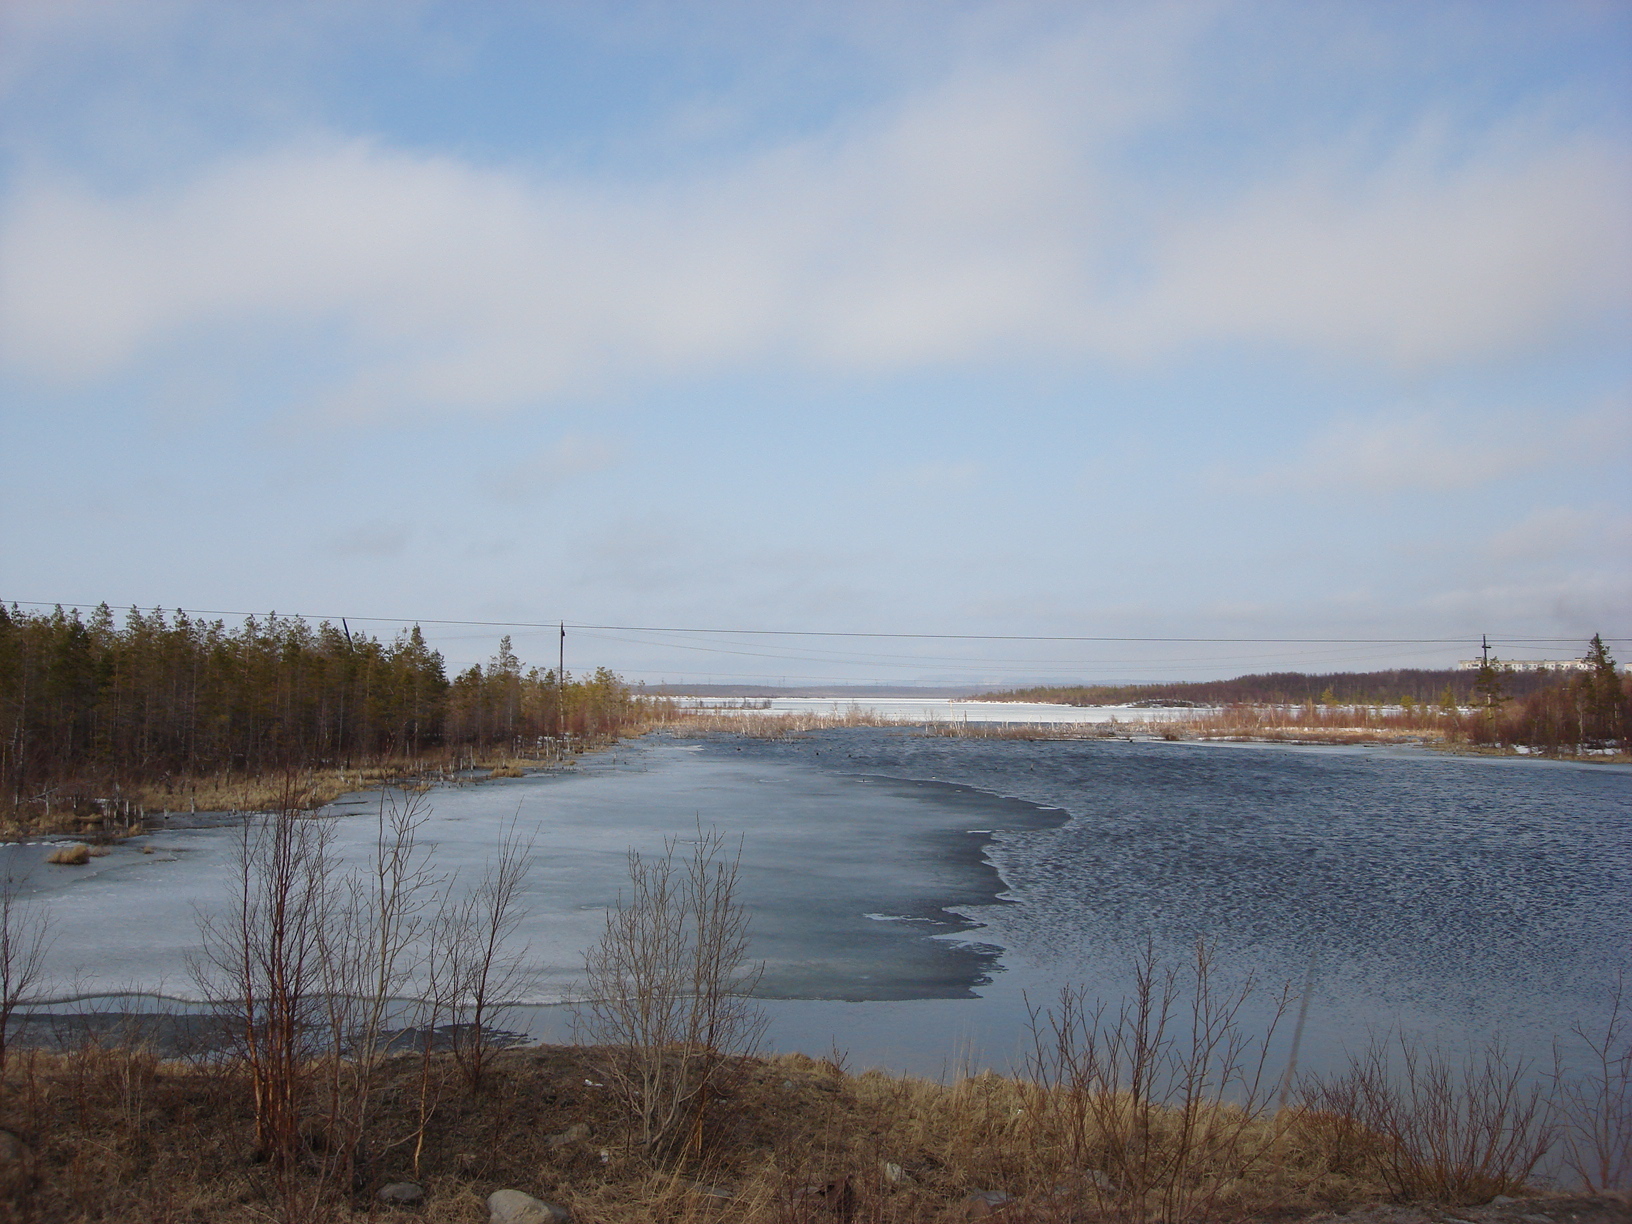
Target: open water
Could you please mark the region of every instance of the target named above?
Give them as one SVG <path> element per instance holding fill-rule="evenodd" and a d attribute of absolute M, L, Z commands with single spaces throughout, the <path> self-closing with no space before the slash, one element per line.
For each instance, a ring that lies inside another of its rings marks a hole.
<path fill-rule="evenodd" d="M 939 1074 L 965 1063 L 1010 1067 L 1024 1054 L 1028 1011 L 1072 983 L 1113 1001 L 1129 988 L 1128 959 L 1147 944 L 1175 964 L 1199 938 L 1212 947 L 1222 983 L 1256 980 L 1262 988 L 1242 1016 L 1251 1027 L 1268 1025 L 1267 990 L 1284 983 L 1309 1004 L 1302 1066 L 1330 1066 L 1373 1035 L 1397 1029 L 1453 1047 L 1500 1033 L 1519 1054 L 1546 1062 L 1557 1038 L 1572 1058 L 1571 1027 L 1601 1028 L 1617 973 L 1632 961 L 1632 769 L 1449 756 L 1423 750 L 944 738 L 859 727 L 771 742 L 722 738 L 695 744 L 657 738 L 627 744 L 567 772 L 432 791 L 424 835 L 436 870 L 473 882 L 508 820 L 535 836 L 536 862 L 525 886 L 525 940 L 537 987 L 514 1023 L 544 1037 L 567 1031 L 562 1001 L 580 986 L 582 958 L 626 878 L 625 856 L 714 827 L 741 846 L 742 899 L 750 906 L 773 1047 L 845 1052 L 852 1063 Z M 196 998 L 187 962 L 197 947 L 197 916 L 220 907 L 232 875 L 234 836 L 229 826 L 157 830 L 79 868 L 45 866 L 45 845 L 0 848 L 29 905 L 48 906 L 54 935 L 49 988 L 57 998 Z M 358 861 L 373 844 L 372 797 L 359 796 L 334 808 L 339 851 Z M 1289 1018 L 1275 1048 L 1284 1060 Z"/>

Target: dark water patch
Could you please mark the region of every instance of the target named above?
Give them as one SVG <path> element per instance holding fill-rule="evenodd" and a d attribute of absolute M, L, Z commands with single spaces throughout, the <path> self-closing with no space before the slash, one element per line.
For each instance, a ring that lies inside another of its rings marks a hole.
<path fill-rule="evenodd" d="M 1462 1027 L 1515 1026 L 1556 1033 L 1600 1012 L 1615 973 L 1632 955 L 1632 770 L 1535 762 L 1494 762 L 1425 752 L 1087 741 L 964 741 L 867 729 L 846 729 L 742 746 L 745 757 L 805 763 L 830 772 L 954 782 L 1066 810 L 1070 821 L 1052 828 L 1002 830 L 986 851 L 1008 882 L 1013 905 L 965 910 L 991 926 L 987 937 L 1032 964 L 1077 978 L 1149 939 L 1175 954 L 1197 937 L 1210 941 L 1229 962 L 1265 976 L 1301 982 L 1314 966 L 1315 989 L 1329 1014 L 1384 1026 L 1424 1016 Z"/>

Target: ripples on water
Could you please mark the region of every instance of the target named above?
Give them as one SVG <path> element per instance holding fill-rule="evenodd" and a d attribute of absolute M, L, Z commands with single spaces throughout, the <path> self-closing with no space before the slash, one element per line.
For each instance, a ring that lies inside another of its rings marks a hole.
<path fill-rule="evenodd" d="M 999 1066 L 1023 1040 L 1025 1005 L 1072 981 L 1114 1000 L 1127 990 L 1126 957 L 1148 939 L 1170 958 L 1199 936 L 1217 947 L 1221 973 L 1312 986 L 1308 1058 L 1335 1057 L 1379 1028 L 1399 1027 L 1455 1042 L 1500 1030 L 1527 1056 L 1542 1060 L 1573 1024 L 1601 1027 L 1614 974 L 1632 955 L 1632 769 L 1452 757 L 1417 751 L 1078 741 L 962 740 L 859 727 L 772 742 L 718 738 L 697 746 L 648 739 L 587 762 L 576 776 L 542 776 L 436 793 L 425 836 L 438 868 L 475 880 L 494 838 L 518 811 L 540 837 L 525 929 L 544 1001 L 570 993 L 623 878 L 625 848 L 660 850 L 665 836 L 692 836 L 699 821 L 743 838 L 743 897 L 755 907 L 756 945 L 783 1048 L 848 1047 L 866 1062 L 933 1071 L 958 1045 L 981 1046 Z M 0 865 L 55 906 L 57 990 L 186 993 L 186 958 L 196 943 L 195 911 L 218 908 L 231 873 L 232 830 L 194 829 L 153 835 L 151 856 L 130 845 L 79 870 L 43 866 L 44 847 L 0 847 Z M 334 830 L 340 849 L 367 855 L 374 847 L 371 821 L 346 818 Z M 981 853 L 998 867 L 1008 900 L 992 903 L 994 878 Z M 542 1036 L 555 1013 L 542 1007 L 530 1022 Z"/>
<path fill-rule="evenodd" d="M 1217 945 L 1223 962 L 1271 978 L 1301 982 L 1311 965 L 1331 1022 L 1351 1030 L 1392 1025 L 1529 1033 L 1531 1047 L 1579 1022 L 1598 1023 L 1616 970 L 1632 961 L 1632 773 L 1622 768 L 1501 761 L 1402 751 L 1079 741 L 960 740 L 850 730 L 753 749 L 841 771 L 954 782 L 1065 809 L 1074 819 L 1058 828 L 1001 832 L 990 851 L 1018 904 L 976 912 L 991 923 L 991 939 L 1035 967 L 1072 977 L 1149 939 L 1171 952 L 1199 936 Z"/>

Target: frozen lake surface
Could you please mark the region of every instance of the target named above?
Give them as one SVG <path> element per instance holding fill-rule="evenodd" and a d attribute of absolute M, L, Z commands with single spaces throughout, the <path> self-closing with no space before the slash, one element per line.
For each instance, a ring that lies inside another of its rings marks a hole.
<path fill-rule="evenodd" d="M 1007 1066 L 1024 1044 L 1026 1001 L 1045 1002 L 1067 981 L 1116 999 L 1127 988 L 1126 958 L 1147 941 L 1175 959 L 1199 936 L 1215 945 L 1223 975 L 1311 985 L 1304 1065 L 1323 1065 L 1376 1030 L 1397 1027 L 1452 1044 L 1498 1031 L 1537 1058 L 1576 1023 L 1601 1024 L 1616 971 L 1632 950 L 1632 769 L 1446 756 L 1418 750 L 1127 742 L 952 739 L 859 727 L 774 742 L 724 738 L 696 744 L 654 737 L 584 761 L 578 771 L 434 791 L 426 833 L 438 868 L 473 880 L 508 819 L 536 833 L 537 863 L 526 884 L 527 940 L 539 987 L 520 1024 L 543 1036 L 565 1033 L 562 1007 L 624 879 L 626 850 L 660 851 L 665 837 L 694 838 L 698 821 L 742 840 L 742 882 L 776 1048 L 848 1051 L 853 1063 L 939 1073 L 959 1060 Z M 144 992 L 188 998 L 196 912 L 219 907 L 232 870 L 232 829 L 180 828 L 141 838 L 82 868 L 44 866 L 45 846 L 6 846 L 0 853 L 33 902 L 49 903 L 55 935 L 51 986 L 58 996 Z M 341 850 L 358 857 L 373 843 L 366 799 L 336 821 Z"/>

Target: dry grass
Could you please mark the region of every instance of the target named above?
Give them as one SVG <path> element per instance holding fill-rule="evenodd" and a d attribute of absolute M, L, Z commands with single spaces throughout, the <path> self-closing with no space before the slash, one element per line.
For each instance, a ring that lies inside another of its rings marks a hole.
<path fill-rule="evenodd" d="M 263 811 L 275 809 L 285 797 L 289 779 L 284 771 L 255 775 L 224 773 L 148 785 L 137 789 L 138 800 L 147 811 Z M 318 807 L 347 794 L 399 782 L 413 782 L 444 773 L 449 763 L 440 758 L 392 758 L 344 769 L 335 768 L 298 771 L 294 778 L 302 807 Z"/>
<path fill-rule="evenodd" d="M 49 853 L 46 858 L 47 863 L 57 865 L 83 865 L 87 864 L 92 854 L 91 846 L 81 843 L 77 843 L 72 845 L 60 847 Z"/>
<path fill-rule="evenodd" d="M 1201 738 L 1243 738 L 1272 741 L 1348 743 L 1438 742 L 1453 738 L 1461 727 L 1458 713 L 1421 707 L 1410 710 L 1356 705 L 1331 707 L 1309 705 L 1301 706 L 1231 706 L 1186 717 L 1175 725 L 1186 735 Z"/>
<path fill-rule="evenodd" d="M 1628 1120 L 1601 1105 L 1625 1091 L 1629 1062 L 1620 1012 L 1592 1047 L 1605 1055 L 1550 1102 L 1496 1045 L 1456 1063 L 1406 1044 L 1373 1048 L 1338 1077 L 1304 1079 L 1296 1102 L 1275 1108 L 1261 1057 L 1268 1040 L 1241 1031 L 1235 1020 L 1250 983 L 1228 991 L 1211 981 L 1204 947 L 1189 968 L 1164 969 L 1149 951 L 1140 963 L 1147 986 L 1112 1010 L 1067 989 L 1054 1009 L 1033 1014 L 1036 1050 L 1024 1079 L 981 1073 L 947 1084 L 875 1071 L 851 1075 L 839 1061 L 790 1055 L 725 1058 L 678 1158 L 657 1161 L 645 1142 L 639 1115 L 603 1075 L 618 1050 L 582 1045 L 495 1051 L 486 1077 L 471 1078 L 454 1055 L 414 1053 L 385 1058 L 366 1072 L 372 1108 L 354 1182 L 335 1182 L 321 1106 L 306 1107 L 293 1166 L 281 1174 L 258 1147 L 248 1071 L 230 1058 L 165 1063 L 140 1044 L 15 1052 L 0 1081 L 0 1125 L 31 1148 L 7 1194 L 5 1148 L 0 1142 L 0 1221 L 313 1222 L 351 1217 L 444 1224 L 485 1219 L 485 1196 L 507 1186 L 568 1207 L 579 1224 L 827 1224 L 931 1224 L 990 1216 L 1016 1224 L 1195 1224 L 1215 1220 L 1285 1220 L 1385 1200 L 1465 1207 L 1500 1194 L 1523 1196 L 1538 1155 L 1559 1123 L 1583 1126 L 1580 1150 L 1596 1160 L 1588 1187 L 1621 1184 Z M 406 1179 L 426 1188 L 426 1204 L 409 1213 L 375 1203 L 379 1186 Z M 333 1065 L 319 1060 L 307 1069 L 315 1081 Z M 1009 1200 L 993 1215 L 987 1199 Z"/>
<path fill-rule="evenodd" d="M 273 770 L 260 775 L 230 772 L 119 786 L 90 784 L 62 789 L 55 803 L 0 812 L 0 839 L 65 833 L 120 838 L 141 834 L 146 816 L 179 812 L 249 812 L 274 810 L 284 799 L 291 783 L 288 771 Z M 533 755 L 448 753 L 425 756 L 381 759 L 353 767 L 297 770 L 292 779 L 300 808 L 318 808 L 347 794 L 395 785 L 424 791 L 438 785 L 460 785 L 495 778 L 518 778 L 537 771 L 570 766 L 579 753 L 601 749 L 616 741 L 585 739 L 562 751 L 546 748 Z M 94 796 L 113 790 L 121 796 L 116 802 Z"/>
<path fill-rule="evenodd" d="M 856 727 L 927 726 L 922 720 L 908 720 L 885 717 L 854 706 L 843 712 L 830 714 L 811 712 L 715 712 L 674 706 L 652 714 L 642 730 L 661 730 L 683 736 L 734 734 L 774 740 L 812 731 Z"/>
<path fill-rule="evenodd" d="M 739 734 L 757 738 L 780 739 L 808 732 L 851 727 L 917 727 L 926 735 L 951 738 L 1032 740 L 1082 740 L 1152 738 L 1172 740 L 1233 739 L 1274 742 L 1337 743 L 1445 742 L 1457 736 L 1458 715 L 1422 707 L 1407 711 L 1364 706 L 1316 707 L 1239 706 L 1165 718 L 1111 719 L 1104 722 L 1048 723 L 905 719 L 882 716 L 857 707 L 836 714 L 685 711 L 681 708 L 652 720 L 648 726 L 681 735 Z"/>
<path fill-rule="evenodd" d="M 1118 1192 L 1059 1160 L 1060 1137 L 1039 1124 L 1037 1088 L 1020 1081 L 982 1074 L 949 1086 L 874 1072 L 857 1076 L 798 1055 L 738 1062 L 728 1090 L 711 1101 L 701 1154 L 688 1167 L 654 1173 L 611 1093 L 592 1085 L 596 1051 L 567 1046 L 500 1054 L 485 1094 L 472 1097 L 451 1061 L 435 1060 L 431 1080 L 440 1105 L 413 1167 L 421 1068 L 417 1057 L 401 1057 L 382 1068 L 365 1178 L 353 1190 L 303 1211 L 300 1191 L 277 1203 L 273 1176 L 254 1150 L 254 1126 L 246 1086 L 235 1067 L 163 1062 L 142 1048 L 90 1048 L 66 1054 L 24 1052 L 10 1070 L 0 1121 L 33 1148 L 29 1186 L 10 1203 L 10 1218 L 61 1221 L 260 1221 L 272 1218 L 338 1219 L 370 1205 L 372 1194 L 386 1181 L 416 1180 L 427 1189 L 427 1204 L 411 1217 L 379 1208 L 374 1218 L 450 1222 L 482 1219 L 482 1202 L 493 1189 L 510 1186 L 567 1206 L 583 1224 L 721 1220 L 771 1224 L 846 1218 L 883 1223 L 964 1218 L 972 1191 L 1006 1191 L 1025 1207 L 1005 1218 L 1055 1221 L 1114 1216 Z M 1247 1123 L 1246 1143 L 1256 1159 L 1207 1170 L 1230 1213 L 1297 1212 L 1374 1197 L 1385 1187 L 1358 1171 L 1363 1142 L 1320 1113 L 1292 1110 Z M 1154 1148 L 1172 1142 L 1181 1119 L 1162 1114 L 1146 1138 Z M 1226 1108 L 1202 1123 L 1241 1129 Z M 587 1128 L 587 1138 L 550 1142 L 575 1124 Z"/>

